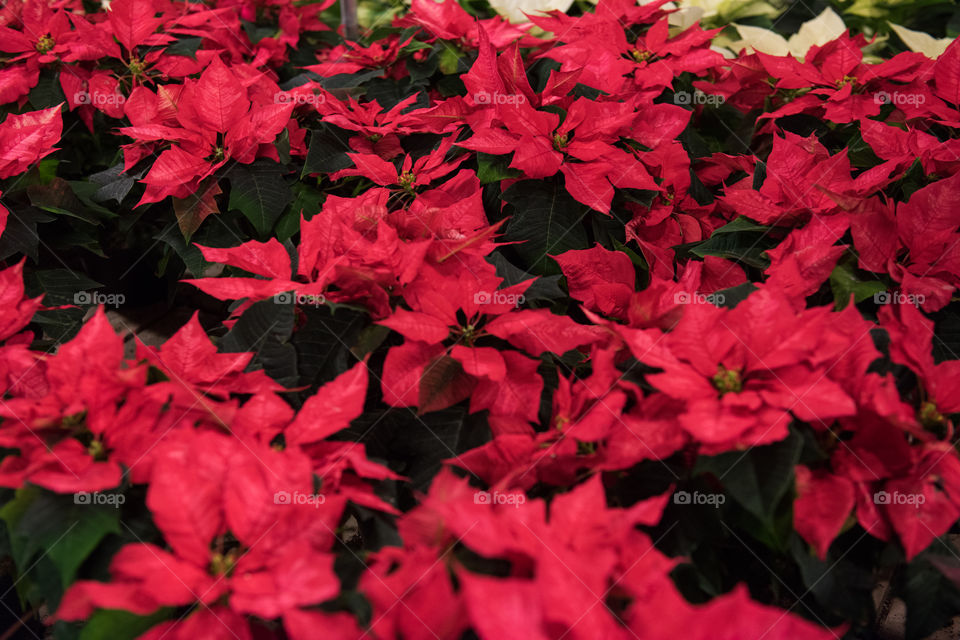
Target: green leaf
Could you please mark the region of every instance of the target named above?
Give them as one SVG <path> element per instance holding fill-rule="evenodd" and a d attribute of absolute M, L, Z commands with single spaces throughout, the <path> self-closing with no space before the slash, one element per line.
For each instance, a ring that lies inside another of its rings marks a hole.
<path fill-rule="evenodd" d="M 50 213 L 69 216 L 90 224 L 99 224 L 98 218 L 86 211 L 83 205 L 67 181 L 56 176 L 50 183 L 43 185 L 32 185 L 27 188 L 27 194 L 32 205 Z"/>
<path fill-rule="evenodd" d="M 229 207 L 241 211 L 262 237 L 268 235 L 283 212 L 292 199 L 291 189 L 284 180 L 282 167 L 273 161 L 260 159 L 250 165 L 237 165 L 231 168 L 227 175 L 230 180 L 231 188 Z"/>
<path fill-rule="evenodd" d="M 736 451 L 699 459 L 694 473 L 712 472 L 723 485 L 727 493 L 747 510 L 773 528 L 773 517 L 776 506 L 792 485 L 794 470 L 802 448 L 802 437 L 792 430 L 785 440 L 769 445 L 755 447 L 745 452 Z"/>
<path fill-rule="evenodd" d="M 133 640 L 160 622 L 169 618 L 173 614 L 173 609 L 163 608 L 146 616 L 139 616 L 124 610 L 98 610 L 91 616 L 82 629 L 78 640 Z"/>
<path fill-rule="evenodd" d="M 40 553 L 49 558 L 58 571 L 64 588 L 73 582 L 78 568 L 107 534 L 120 532 L 118 507 L 110 504 L 77 504 L 73 495 L 64 495 L 32 489 L 18 492 L 17 497 L 0 511 L 0 517 L 8 524 L 14 560 L 20 571 L 26 570 L 35 554 Z"/>
<path fill-rule="evenodd" d="M 765 162 L 761 161 L 757 161 L 755 167 L 752 186 L 753 190 L 759 190 L 762 186 L 766 178 L 767 171 Z"/>
<path fill-rule="evenodd" d="M 0 519 L 7 523 L 8 535 L 21 519 L 34 500 L 38 498 L 43 489 L 32 485 L 27 485 L 16 491 L 14 497 L 0 508 Z M 15 550 L 21 548 L 19 544 L 15 543 L 12 534 L 10 537 L 11 555 L 21 555 Z"/>
<path fill-rule="evenodd" d="M 713 194 L 702 182 L 695 172 L 691 169 L 689 172 L 690 176 L 691 184 L 688 191 L 697 203 L 703 206 L 709 205 L 714 202 L 714 198 Z"/>
<path fill-rule="evenodd" d="M 37 224 L 50 222 L 56 219 L 54 216 L 33 207 L 15 208 L 7 207 L 10 213 L 6 228 L 0 236 L 0 260 L 6 259 L 15 254 L 21 253 L 37 261 L 39 257 L 38 251 L 39 241 L 37 230 Z"/>
<path fill-rule="evenodd" d="M 45 605 L 50 610 L 56 610 L 62 597 L 64 590 L 59 571 L 52 561 L 49 556 L 39 556 L 30 566 L 25 575 L 21 576 L 22 580 L 15 585 L 22 603 L 28 603 L 35 608 Z"/>
<path fill-rule="evenodd" d="M 252 43 L 256 44 L 263 39 L 272 37 L 276 34 L 277 30 L 275 26 L 265 25 L 259 25 L 245 20 L 241 20 L 242 28 Z"/>
<path fill-rule="evenodd" d="M 438 67 L 443 74 L 448 75 L 457 74 L 461 59 L 461 53 L 456 49 L 441 41 L 439 45 L 438 62 Z"/>
<path fill-rule="evenodd" d="M 598 100 L 601 95 L 610 95 L 606 92 L 581 83 L 577 83 L 574 88 L 573 95 L 577 97 L 584 97 L 592 101 Z"/>
<path fill-rule="evenodd" d="M 496 269 L 497 276 L 503 279 L 501 288 L 508 287 L 531 279 L 536 278 L 523 294 L 526 301 L 538 300 L 551 301 L 564 299 L 566 295 L 559 285 L 560 275 L 538 277 L 515 266 L 499 251 L 494 251 L 488 256 L 487 261 L 494 265 Z"/>
<path fill-rule="evenodd" d="M 432 45 L 424 42 L 414 40 L 402 48 L 401 53 L 405 54 L 412 53 L 419 50 L 426 49 L 432 49 Z M 400 36 L 401 40 L 405 39 L 411 35 L 415 35 L 412 33 L 405 33 Z"/>
<path fill-rule="evenodd" d="M 382 325 L 376 324 L 368 326 L 359 333 L 356 343 L 350 350 L 357 359 L 361 359 L 373 352 L 386 340 L 390 333 L 390 329 Z"/>
<path fill-rule="evenodd" d="M 26 288 L 30 295 L 39 295 L 44 294 L 44 303 L 49 306 L 53 306 L 78 303 L 73 296 L 79 292 L 87 292 L 102 288 L 102 284 L 74 271 L 65 269 L 43 269 L 29 272 L 25 275 Z"/>
<path fill-rule="evenodd" d="M 323 78 L 320 78 L 320 83 L 323 88 L 329 91 L 339 90 L 340 91 L 348 91 L 360 88 L 363 83 L 374 78 L 381 77 L 384 73 L 384 69 L 372 69 L 350 74 L 339 74 Z"/>
<path fill-rule="evenodd" d="M 45 241 L 47 250 L 54 254 L 81 249 L 87 250 L 102 258 L 108 258 L 100 245 L 101 234 L 88 223 L 81 223 L 72 216 L 67 216 L 63 221 L 64 225 L 59 227 L 57 232 L 49 235 Z"/>
<path fill-rule="evenodd" d="M 568 250 L 588 248 L 588 237 L 581 220 L 590 212 L 589 208 L 570 197 L 559 181 L 526 180 L 514 184 L 502 193 L 502 198 L 513 207 L 514 212 L 504 235 L 504 240 L 523 243 L 515 246 L 516 252 L 524 258 L 530 271 L 543 275 L 560 274 L 559 266 L 549 256 L 563 253 Z"/>
<path fill-rule="evenodd" d="M 853 167 L 861 169 L 875 167 L 883 162 L 863 139 L 859 133 L 852 137 L 848 144 L 848 156 Z"/>
<path fill-rule="evenodd" d="M 523 174 L 519 170 L 513 169 L 508 166 L 510 162 L 510 156 L 500 156 L 479 152 L 477 155 L 478 169 L 477 174 L 481 184 L 486 184 L 512 178 L 518 177 Z"/>
<path fill-rule="evenodd" d="M 630 259 L 633 265 L 645 271 L 649 271 L 649 267 L 645 259 L 642 255 L 637 253 L 628 246 L 618 240 L 614 239 L 613 244 L 615 250 L 625 253 Z"/>
<path fill-rule="evenodd" d="M 775 242 L 763 233 L 758 231 L 736 231 L 727 233 L 714 233 L 707 240 L 689 245 L 680 245 L 680 248 L 686 248 L 694 255 L 702 258 L 708 255 L 739 261 L 750 266 L 765 269 L 769 264 L 769 259 L 763 254 L 766 250 L 773 247 Z"/>
<path fill-rule="evenodd" d="M 263 368 L 267 374 L 278 380 L 288 380 L 290 375 L 296 370 L 296 353 L 287 343 L 291 335 L 294 324 L 294 304 L 279 304 L 274 298 L 255 303 L 248 308 L 225 336 L 220 341 L 220 346 L 223 351 L 232 353 L 243 352 L 252 352 L 257 354 L 252 361 L 249 369 Z"/>
<path fill-rule="evenodd" d="M 326 196 L 324 192 L 316 188 L 303 183 L 297 183 L 294 187 L 295 198 L 291 207 L 291 212 L 295 215 L 297 226 L 297 232 L 299 229 L 299 223 L 301 215 L 308 220 L 320 211 Z"/>
<path fill-rule="evenodd" d="M 873 605 L 871 593 L 875 586 L 875 581 L 871 572 L 867 567 L 860 566 L 848 556 L 833 549 L 822 562 L 811 549 L 809 545 L 794 533 L 791 538 L 790 550 L 793 558 L 796 562 L 805 586 L 821 605 L 841 614 L 845 619 L 866 619 Z"/>
<path fill-rule="evenodd" d="M 274 380 L 283 386 L 289 388 L 295 386 L 298 378 L 296 349 L 291 344 L 271 341 L 266 341 L 258 352 L 255 359 L 263 368 L 266 373 Z"/>
<path fill-rule="evenodd" d="M 720 234 L 747 231 L 760 231 L 765 232 L 772 227 L 761 225 L 744 216 L 740 215 L 729 223 L 712 231 L 712 236 Z"/>
<path fill-rule="evenodd" d="M 33 296 L 44 295 L 43 301 L 46 306 L 72 305 L 77 304 L 78 308 L 43 310 L 38 311 L 32 321 L 43 326 L 44 332 L 60 344 L 71 339 L 82 326 L 82 321 L 89 304 L 82 304 L 85 299 L 74 297 L 81 292 L 92 292 L 104 286 L 80 273 L 64 269 L 43 269 L 25 272 L 25 283 L 27 294 Z M 38 348 L 52 347 L 54 344 L 42 345 L 36 344 Z"/>
<path fill-rule="evenodd" d="M 736 286 L 714 292 L 714 298 L 723 301 L 717 306 L 728 308 L 734 308 L 758 288 L 752 282 L 745 282 Z"/>
<path fill-rule="evenodd" d="M 63 92 L 59 79 L 59 73 L 48 68 L 41 73 L 38 82 L 30 91 L 28 95 L 28 100 L 35 110 L 46 109 L 57 105 L 66 102 L 66 98 Z"/>
<path fill-rule="evenodd" d="M 192 59 L 196 59 L 196 53 L 202 42 L 202 37 L 181 37 L 167 47 L 164 51 L 165 55 L 172 55 L 188 57 Z"/>
<path fill-rule="evenodd" d="M 437 71 L 439 59 L 438 48 L 434 47 L 427 59 L 421 63 L 416 61 L 412 56 L 406 58 L 406 66 L 412 81 L 417 82 L 425 80 L 429 78 Z"/>
<path fill-rule="evenodd" d="M 296 349 L 301 385 L 319 384 L 330 380 L 356 362 L 357 356 L 350 351 L 363 341 L 362 331 L 371 324 L 368 314 L 348 308 L 325 306 L 301 308 L 305 320 L 293 335 L 292 342 Z"/>
<path fill-rule="evenodd" d="M 410 484 L 417 490 L 426 490 L 444 461 L 489 441 L 490 431 L 481 413 L 469 415 L 464 406 L 456 406 L 420 416 L 410 409 L 392 409 L 366 413 L 352 422 L 350 427 L 339 433 L 337 437 L 363 442 L 371 459 L 381 458 L 388 461 L 390 468 L 410 479 Z"/>
<path fill-rule="evenodd" d="M 275 145 L 277 149 L 279 161 L 282 165 L 288 165 L 290 162 L 290 143 L 289 130 L 284 128 L 275 140 Z"/>
<path fill-rule="evenodd" d="M 421 84 L 414 83 L 408 78 L 396 81 L 381 78 L 377 78 L 370 81 L 365 87 L 364 99 L 368 101 L 376 100 L 383 110 L 391 109 L 409 96 L 416 95 L 417 99 L 404 111 L 412 109 L 421 109 L 431 106 L 425 83 Z"/>
<path fill-rule="evenodd" d="M 322 128 L 312 131 L 307 155 L 300 178 L 316 173 L 331 173 L 353 166 L 352 160 L 345 154 L 350 150 L 348 141 L 352 134 L 342 129 L 323 124 Z"/>
<path fill-rule="evenodd" d="M 82 203 L 102 216 L 108 218 L 116 218 L 119 214 L 101 205 L 100 202 L 108 200 L 115 196 L 119 197 L 116 203 L 120 203 L 135 181 L 134 177 L 126 176 L 122 179 L 118 179 L 104 186 L 92 181 L 68 181 L 73 192 Z M 102 197 L 103 194 L 114 194 L 109 197 Z"/>
<path fill-rule="evenodd" d="M 284 242 L 291 239 L 295 234 L 299 232 L 300 224 L 300 210 L 295 207 L 297 203 L 295 199 L 293 207 L 289 208 L 280 218 L 277 222 L 274 228 L 274 235 L 279 241 Z"/>
<path fill-rule="evenodd" d="M 37 176 L 42 184 L 46 184 L 53 180 L 59 167 L 60 161 L 56 156 L 48 156 L 40 161 L 36 166 Z"/>
<path fill-rule="evenodd" d="M 906 627 L 905 640 L 922 640 L 946 626 L 960 608 L 960 592 L 955 585 L 921 556 L 908 566 L 904 580 L 904 592 L 902 596 L 907 606 Z M 942 547 L 947 548 L 950 543 L 944 542 Z"/>
<path fill-rule="evenodd" d="M 850 262 L 845 262 L 837 265 L 830 275 L 829 280 L 834 298 L 836 311 L 843 310 L 849 303 L 852 294 L 856 304 L 887 290 L 887 286 L 879 280 L 861 280 L 854 265 Z"/>
<path fill-rule="evenodd" d="M 180 258 L 184 263 L 188 272 L 195 277 L 202 277 L 205 269 L 211 264 L 206 261 L 198 247 L 193 243 L 187 244 L 183 236 L 179 231 L 178 226 L 168 226 L 153 238 L 156 240 L 160 240 L 169 246 Z"/>
<path fill-rule="evenodd" d="M 960 314 L 951 310 L 951 305 L 932 315 L 935 325 L 935 339 L 933 343 L 933 355 L 936 363 L 957 359 L 956 353 L 960 353 Z"/>

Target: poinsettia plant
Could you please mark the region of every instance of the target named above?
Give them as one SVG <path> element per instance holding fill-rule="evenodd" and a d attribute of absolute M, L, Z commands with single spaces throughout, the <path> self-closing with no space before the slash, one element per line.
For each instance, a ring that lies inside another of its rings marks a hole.
<path fill-rule="evenodd" d="M 843 14 L 798 4 L 785 11 L 764 3 L 696 4 L 618 0 L 559 5 L 415 0 L 406 7 L 380 7 L 358 38 L 346 38 L 335 1 L 11 0 L 0 11 L 0 534 L 5 606 L 16 620 L 0 638 L 110 639 L 671 639 L 808 640 L 934 636 L 960 615 L 960 461 L 956 425 L 960 411 L 960 51 L 945 4 L 941 21 L 897 12 L 896 39 L 860 1 Z M 906 605 L 903 626 L 892 631 L 886 615 L 894 601 Z"/>

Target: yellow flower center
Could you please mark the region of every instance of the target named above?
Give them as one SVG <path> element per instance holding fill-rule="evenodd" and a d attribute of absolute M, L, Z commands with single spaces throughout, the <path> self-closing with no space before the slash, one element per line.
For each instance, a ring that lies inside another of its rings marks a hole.
<path fill-rule="evenodd" d="M 837 89 L 840 89 L 847 85 L 856 84 L 856 78 L 848 75 L 844 75 L 843 77 L 835 82 Z"/>
<path fill-rule="evenodd" d="M 739 393 L 742 389 L 742 382 L 740 372 L 736 370 L 728 370 L 722 365 L 720 365 L 717 372 L 712 379 L 713 386 L 719 391 L 721 396 L 727 393 Z"/>
<path fill-rule="evenodd" d="M 940 424 L 944 421 L 944 417 L 939 411 L 935 403 L 926 400 L 921 406 L 918 412 L 918 419 L 921 424 L 926 427 L 934 427 Z"/>
<path fill-rule="evenodd" d="M 55 46 L 55 42 L 53 38 L 49 35 L 45 35 L 37 40 L 35 47 L 38 52 L 44 54 L 48 52 Z"/>
<path fill-rule="evenodd" d="M 136 58 L 132 58 L 128 64 L 128 70 L 135 76 L 139 76 L 143 74 L 145 70 L 145 64 L 143 61 Z"/>
<path fill-rule="evenodd" d="M 553 137 L 553 146 L 556 151 L 562 151 L 567 145 L 569 141 L 568 135 L 566 134 L 555 133 Z"/>
<path fill-rule="evenodd" d="M 225 575 L 230 575 L 238 560 L 239 550 L 235 548 L 225 553 L 218 552 L 213 554 L 211 561 L 210 568 L 211 573 L 218 576 Z"/>

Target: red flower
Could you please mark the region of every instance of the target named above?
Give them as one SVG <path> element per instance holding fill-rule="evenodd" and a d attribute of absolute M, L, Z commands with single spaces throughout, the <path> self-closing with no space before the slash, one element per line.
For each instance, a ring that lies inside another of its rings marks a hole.
<path fill-rule="evenodd" d="M 177 95 L 157 96 L 157 101 L 166 100 L 174 102 L 176 127 L 148 125 L 122 128 L 121 132 L 142 141 L 168 140 L 176 143 L 161 153 L 143 181 L 148 187 L 138 205 L 159 201 L 169 195 L 184 198 L 196 192 L 200 183 L 231 159 L 247 165 L 260 155 L 260 145 L 270 143 L 285 129 L 294 105 L 290 103 L 267 103 L 267 96 L 258 93 L 249 95 L 240 78 L 217 57 L 207 67 L 196 82 L 186 82 Z M 159 104 L 155 113 L 160 114 Z"/>
<path fill-rule="evenodd" d="M 0 179 L 23 173 L 33 164 L 56 150 L 54 146 L 60 139 L 63 126 L 60 105 L 48 109 L 20 114 L 9 114 L 0 126 Z"/>
<path fill-rule="evenodd" d="M 854 401 L 830 375 L 831 364 L 855 344 L 848 337 L 836 335 L 830 327 L 830 310 L 822 308 L 796 312 L 783 295 L 764 287 L 732 309 L 721 309 L 707 303 L 687 305 L 677 326 L 665 335 L 653 330 L 626 333 L 626 340 L 636 358 L 664 371 L 647 376 L 652 385 L 669 396 L 686 401 L 686 411 L 679 416 L 680 425 L 710 452 L 777 441 L 785 437 L 792 415 L 823 427 L 836 417 L 852 415 L 855 411 Z"/>
<path fill-rule="evenodd" d="M 122 609 L 143 615 L 163 606 L 191 606 L 213 633 L 221 622 L 203 612 L 213 613 L 222 599 L 233 612 L 271 619 L 336 596 L 340 585 L 333 571 L 333 556 L 327 552 L 344 501 L 314 495 L 309 458 L 295 450 L 278 452 L 266 447 L 243 446 L 233 438 L 218 433 L 185 433 L 162 448 L 155 464 L 146 503 L 171 550 L 140 543 L 125 546 L 111 561 L 112 582 L 79 581 L 73 585 L 62 601 L 56 617 L 67 620 L 86 619 L 95 608 Z M 300 495 L 309 497 L 313 502 L 293 498 Z M 248 626 L 238 618 L 239 628 Z"/>

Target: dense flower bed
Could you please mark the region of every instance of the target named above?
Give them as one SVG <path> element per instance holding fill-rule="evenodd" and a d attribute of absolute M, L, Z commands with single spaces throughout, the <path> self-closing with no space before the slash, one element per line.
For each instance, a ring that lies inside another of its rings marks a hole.
<path fill-rule="evenodd" d="M 342 40 L 333 2 L 112 0 L 108 10 L 74 1 L 10 0 L 0 11 L 1 294 L 0 519 L 22 611 L 42 619 L 56 638 L 616 639 L 809 640 L 875 637 L 877 582 L 907 604 L 906 637 L 923 639 L 960 612 L 959 561 L 948 535 L 960 516 L 960 468 L 953 422 L 960 411 L 960 232 L 960 43 L 934 58 L 846 31 L 792 54 L 716 45 L 731 29 L 678 25 L 664 1 L 602 0 L 588 11 L 532 13 L 525 24 L 472 14 L 453 1 L 416 0 L 358 42 Z M 183 316 L 175 332 L 143 332 L 137 314 L 145 308 Z"/>

